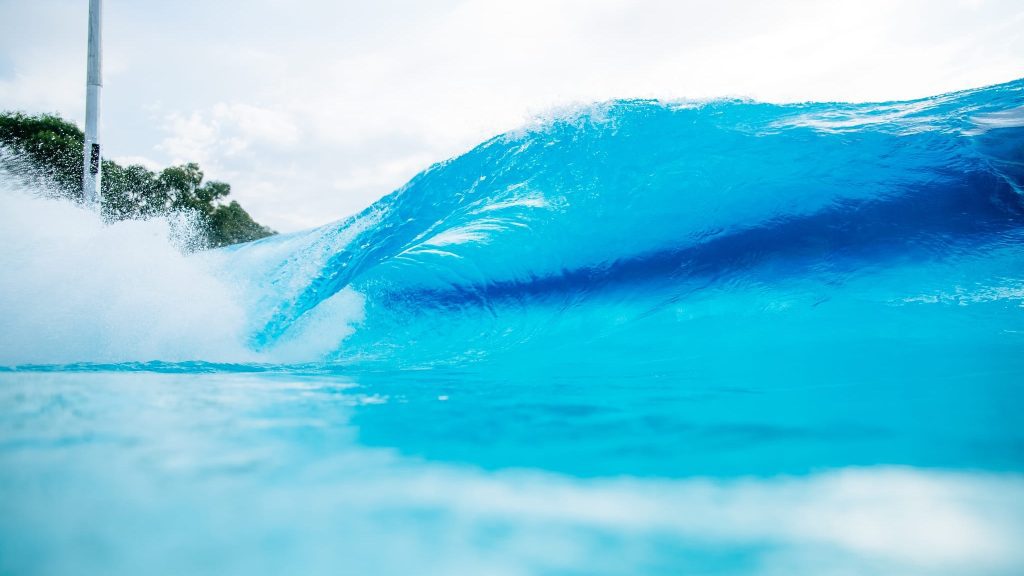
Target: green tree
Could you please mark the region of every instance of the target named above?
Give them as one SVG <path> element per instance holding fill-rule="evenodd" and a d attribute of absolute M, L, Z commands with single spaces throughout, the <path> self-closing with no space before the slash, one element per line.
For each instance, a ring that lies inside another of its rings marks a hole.
<path fill-rule="evenodd" d="M 230 184 L 214 181 L 204 182 L 204 173 L 196 162 L 169 167 L 157 174 L 139 165 L 122 166 L 106 158 L 103 162 L 102 211 L 104 218 L 112 221 L 153 217 L 180 211 L 188 211 L 197 214 L 205 226 L 209 245 L 215 247 L 254 240 L 274 234 L 273 230 L 259 224 L 236 202 L 223 203 L 231 191 Z M 14 171 L 31 171 L 31 175 L 44 178 L 58 194 L 78 201 L 82 199 L 83 148 L 84 134 L 77 126 L 54 115 L 31 116 L 15 112 L 0 113 L 0 145 L 10 152 L 0 157 Z"/>
<path fill-rule="evenodd" d="M 139 165 L 123 167 L 111 161 L 103 161 L 103 207 L 105 216 L 110 219 L 117 220 L 145 218 L 166 213 L 169 206 L 165 191 L 161 189 L 154 173 Z"/>
<path fill-rule="evenodd" d="M 228 204 L 216 206 L 210 217 L 210 242 L 212 246 L 217 247 L 248 241 L 249 239 L 267 237 L 275 232 L 255 222 L 237 201 L 232 201 Z"/>
<path fill-rule="evenodd" d="M 46 114 L 35 116 L 30 116 L 20 113 L 2 113 L 0 117 L 0 144 L 6 147 L 14 156 L 27 162 L 49 180 L 59 193 L 80 199 L 82 195 L 82 187 L 84 134 L 78 127 L 65 121 L 58 116 Z"/>

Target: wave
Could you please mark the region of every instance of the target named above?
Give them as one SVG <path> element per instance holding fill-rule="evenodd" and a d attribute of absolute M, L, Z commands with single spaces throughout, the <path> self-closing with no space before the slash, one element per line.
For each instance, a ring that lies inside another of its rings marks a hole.
<path fill-rule="evenodd" d="M 434 166 L 357 216 L 309 232 L 258 242 L 231 250 L 232 265 L 242 267 L 262 298 L 251 317 L 251 346 L 270 351 L 339 294 L 359 294 L 365 301 L 359 329 L 326 357 L 336 360 L 377 358 L 392 361 L 458 361 L 537 341 L 552 345 L 554 339 L 590 340 L 595 330 L 627 331 L 629 338 L 656 341 L 687 323 L 673 320 L 681 302 L 699 301 L 714 293 L 720 308 L 731 306 L 758 292 L 784 301 L 813 291 L 809 306 L 830 300 L 870 299 L 882 307 L 972 285 L 977 294 L 1001 290 L 1010 306 L 1019 301 L 1024 175 L 1024 80 L 1007 84 L 913 101 L 875 104 L 812 103 L 779 105 L 737 100 L 698 102 L 620 101 L 587 107 L 490 140 L 462 156 Z M 665 316 L 662 327 L 621 328 L 653 315 Z M 885 277 L 894 285 L 887 293 L 878 290 Z M 822 321 L 849 323 L 840 313 Z"/>
<path fill-rule="evenodd" d="M 219 363 L 385 362 L 393 366 L 465 365 L 482 358 L 537 365 L 599 362 L 636 367 L 710 365 L 755 350 L 766 367 L 780 351 L 797 348 L 814 357 L 850 358 L 852 341 L 881 343 L 880 335 L 920 338 L 929 354 L 966 346 L 1020 351 L 1024 294 L 1024 79 L 1012 83 L 907 102 L 769 104 L 740 100 L 692 102 L 616 101 L 580 108 L 491 139 L 460 157 L 433 166 L 359 214 L 321 228 L 186 257 L 165 241 L 167 222 L 127 223 L 105 228 L 83 211 L 8 189 L 3 192 L 3 316 L 9 321 L 1 363 L 196 361 Z M 18 225 L 42 220 L 54 226 Z"/>

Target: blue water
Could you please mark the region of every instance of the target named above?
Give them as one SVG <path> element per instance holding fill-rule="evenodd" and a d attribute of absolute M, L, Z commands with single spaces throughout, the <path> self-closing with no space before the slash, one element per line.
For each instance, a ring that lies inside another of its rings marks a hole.
<path fill-rule="evenodd" d="M 6 192 L 0 313 L 11 324 L 0 333 L 0 574 L 1020 574 L 1024 568 L 1024 429 L 1019 422 L 1024 386 L 1024 81 L 914 101 L 877 104 L 617 101 L 543 119 L 430 168 L 359 215 L 321 228 L 186 258 L 165 247 L 155 222 L 101 227 L 80 211 Z M 46 235 L 20 223 L 36 212 L 63 225 Z"/>

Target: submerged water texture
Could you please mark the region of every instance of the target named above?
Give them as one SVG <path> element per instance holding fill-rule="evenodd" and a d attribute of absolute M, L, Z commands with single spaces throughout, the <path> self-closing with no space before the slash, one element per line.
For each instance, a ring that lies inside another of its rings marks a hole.
<path fill-rule="evenodd" d="M 1017 415 L 1024 396 L 1024 81 L 910 102 L 774 105 L 743 101 L 609 103 L 546 119 L 431 168 L 357 216 L 321 228 L 186 258 L 165 243 L 166 225 L 154 222 L 102 226 L 75 208 L 28 197 L 12 183 L 3 194 L 1 277 L 0 386 L 0 574 L 258 573 L 353 574 L 1018 574 L 1024 569 L 1024 432 Z M 41 216 L 60 225 L 41 232 L 29 222 Z"/>

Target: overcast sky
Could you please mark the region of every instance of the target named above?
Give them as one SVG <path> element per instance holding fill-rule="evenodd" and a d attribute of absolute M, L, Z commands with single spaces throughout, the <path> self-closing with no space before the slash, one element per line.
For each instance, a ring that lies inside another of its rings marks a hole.
<path fill-rule="evenodd" d="M 775 0 L 525 0 L 503 1 L 409 0 L 105 0 L 104 145 L 108 157 L 156 166 L 197 160 L 210 177 L 231 182 L 234 196 L 259 220 L 285 232 L 332 221 L 365 207 L 434 162 L 456 155 L 555 107 L 624 97 L 687 98 L 742 96 L 771 101 L 903 99 L 1008 81 L 1024 76 L 1024 0 Z M 83 123 L 87 0 L 0 0 L 0 108 L 57 113 Z"/>

